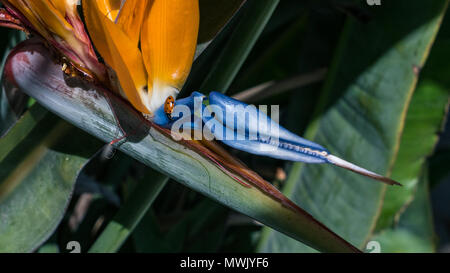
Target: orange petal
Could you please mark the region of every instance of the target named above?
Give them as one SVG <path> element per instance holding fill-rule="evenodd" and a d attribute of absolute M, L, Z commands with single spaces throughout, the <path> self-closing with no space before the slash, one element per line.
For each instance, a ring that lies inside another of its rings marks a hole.
<path fill-rule="evenodd" d="M 64 16 L 68 13 L 73 14 L 75 14 L 77 11 L 77 4 L 78 0 L 47 0 L 50 4 Z"/>
<path fill-rule="evenodd" d="M 128 36 L 136 46 L 139 44 L 142 23 L 144 18 L 145 13 L 147 8 L 148 0 L 127 0 L 124 4 L 117 18 L 116 22 Z"/>
<path fill-rule="evenodd" d="M 21 14 L 25 16 L 27 19 L 39 33 L 47 39 L 50 39 L 51 37 L 50 33 L 47 30 L 45 26 L 38 18 L 29 5 L 28 1 L 24 0 L 8 0 L 7 4 L 8 3 L 18 10 Z"/>
<path fill-rule="evenodd" d="M 99 64 L 90 43 L 89 38 L 85 32 L 83 24 L 78 15 L 77 9 L 77 0 L 8 0 L 6 3 L 12 6 L 25 16 L 35 30 L 47 40 L 58 48 L 76 66 L 81 70 L 89 74 L 93 71 L 99 79 L 103 79 L 103 69 Z"/>
<path fill-rule="evenodd" d="M 141 47 L 145 65 L 149 74 L 149 91 L 151 88 L 150 108 L 152 111 L 162 105 L 167 97 L 171 95 L 175 97 L 184 84 L 187 78 L 191 68 L 196 48 L 199 25 L 199 5 L 198 0 L 152 0 L 148 6 L 148 13 L 144 20 L 141 37 Z"/>
<path fill-rule="evenodd" d="M 58 10 L 50 3 L 46 0 L 32 0 L 27 2 L 30 9 L 42 24 L 46 26 L 52 33 L 56 34 L 68 42 L 71 43 L 74 37 L 73 32 L 73 28 L 65 19 L 62 13 Z"/>
<path fill-rule="evenodd" d="M 141 53 L 138 48 L 127 35 L 123 32 L 121 28 L 103 14 L 102 7 L 103 1 L 96 1 L 88 0 L 83 2 L 84 13 L 89 32 L 95 46 L 105 61 L 116 73 L 123 91 L 130 102 L 136 109 L 144 113 L 150 114 L 148 104 L 147 81 L 148 79 Z"/>
<path fill-rule="evenodd" d="M 95 0 L 94 1 L 98 2 L 97 5 L 102 14 L 106 15 L 111 21 L 115 21 L 119 13 L 120 9 L 122 5 L 122 0 Z M 89 0 L 89 1 L 93 1 L 94 0 Z"/>

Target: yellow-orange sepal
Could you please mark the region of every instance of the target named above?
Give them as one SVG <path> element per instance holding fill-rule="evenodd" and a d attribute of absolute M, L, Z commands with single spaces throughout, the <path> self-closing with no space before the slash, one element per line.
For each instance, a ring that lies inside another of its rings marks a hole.
<path fill-rule="evenodd" d="M 184 84 L 189 74 L 194 57 L 197 43 L 200 16 L 198 0 L 153 0 L 148 6 L 148 11 L 143 23 L 141 39 L 141 46 L 145 65 L 149 74 L 149 82 L 148 86 L 152 93 L 150 104 L 151 109 L 156 109 L 162 105 L 167 97 L 171 96 L 175 97 Z"/>
<path fill-rule="evenodd" d="M 148 79 L 141 53 L 138 48 L 121 28 L 117 25 L 109 18 L 103 14 L 104 10 L 102 8 L 101 1 L 93 1 L 89 0 L 83 2 L 84 13 L 89 32 L 95 46 L 105 61 L 116 73 L 125 96 L 136 109 L 144 113 L 150 114 L 147 102 L 148 98 L 147 85 Z"/>
<path fill-rule="evenodd" d="M 139 44 L 140 39 L 141 29 L 142 23 L 146 14 L 148 2 L 153 2 L 146 0 L 127 0 L 124 4 L 116 20 L 116 24 L 123 30 L 136 46 Z"/>
<path fill-rule="evenodd" d="M 137 110 L 150 115 L 158 108 L 162 106 L 167 97 L 171 96 L 175 97 L 186 81 L 191 68 L 196 49 L 199 25 L 199 5 L 198 0 L 128 0 L 122 3 L 117 16 L 110 16 L 114 6 L 111 1 L 102 0 L 98 1 L 84 0 L 83 5 L 85 18 L 90 35 L 96 48 L 105 61 L 115 72 L 119 80 L 122 93 Z M 118 3 L 114 3 L 116 9 Z"/>

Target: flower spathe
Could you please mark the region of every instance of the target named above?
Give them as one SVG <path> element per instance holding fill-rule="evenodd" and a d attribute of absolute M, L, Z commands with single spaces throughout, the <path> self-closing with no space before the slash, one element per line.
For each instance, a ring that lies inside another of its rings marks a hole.
<path fill-rule="evenodd" d="M 106 86 L 120 93 L 139 111 L 152 116 L 155 110 L 160 107 L 168 96 L 175 97 L 184 84 L 190 71 L 196 49 L 200 17 L 198 0 L 82 0 L 84 17 L 89 35 L 85 31 L 84 24 L 78 13 L 77 0 L 2 0 L 9 10 L 23 21 L 27 27 L 40 35 L 63 54 L 77 69 L 96 78 Z M 104 65 L 98 61 L 93 45 L 110 69 L 105 69 Z"/>
<path fill-rule="evenodd" d="M 48 42 L 57 49 L 78 69 L 87 74 L 95 77 L 102 81 L 105 76 L 105 69 L 98 61 L 88 35 L 85 31 L 83 23 L 77 11 L 77 0 L 2 0 L 3 3 L 11 13 L 20 19 L 26 28 L 42 36 Z"/>
<path fill-rule="evenodd" d="M 113 68 L 120 82 L 122 94 L 127 97 L 131 104 L 142 113 L 151 114 L 163 104 L 167 97 L 171 96 L 175 97 L 186 81 L 192 65 L 196 48 L 200 18 L 198 0 L 128 0 L 124 2 L 119 11 L 117 17 L 111 16 L 111 5 L 105 5 L 105 1 L 92 1 L 84 0 L 83 5 L 87 26 L 95 46 L 102 56 L 107 64 Z"/>

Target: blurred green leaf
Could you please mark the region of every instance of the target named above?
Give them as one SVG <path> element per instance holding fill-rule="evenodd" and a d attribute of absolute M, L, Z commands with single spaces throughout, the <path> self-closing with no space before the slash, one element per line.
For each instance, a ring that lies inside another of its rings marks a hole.
<path fill-rule="evenodd" d="M 450 71 L 450 67 L 449 63 L 445 61 L 450 43 L 449 35 L 450 29 L 448 25 L 450 17 L 446 17 L 428 58 L 427 62 L 423 70 L 420 74 L 420 78 L 417 89 L 412 99 L 405 122 L 405 128 L 402 135 L 399 153 L 392 172 L 392 177 L 398 181 L 402 181 L 404 187 L 391 190 L 387 192 L 385 197 L 382 211 L 376 227 L 378 231 L 388 227 L 392 227 L 399 218 L 401 213 L 406 209 L 413 199 L 417 190 L 417 186 L 422 170 L 424 169 L 427 158 L 432 154 L 439 139 L 440 132 L 442 131 L 444 120 L 447 115 L 450 91 L 450 82 L 448 78 L 448 71 Z M 435 168 L 430 172 L 432 176 L 438 176 L 439 168 Z M 442 169 L 448 170 L 448 163 Z"/>
<path fill-rule="evenodd" d="M 49 253 L 47 254 L 54 253 L 60 253 L 60 250 L 57 241 L 57 237 L 55 232 L 48 241 L 37 250 L 37 253 Z"/>
<path fill-rule="evenodd" d="M 139 224 L 136 229 L 133 233 L 132 238 L 135 245 L 136 251 L 139 253 L 174 253 L 179 251 L 182 240 L 184 234 L 181 234 L 180 239 L 175 241 L 176 245 L 173 245 L 173 241 L 166 240 L 164 232 L 162 231 L 157 217 L 152 209 L 150 208 Z"/>
<path fill-rule="evenodd" d="M 59 226 L 57 231 L 58 241 L 60 245 L 61 252 L 68 252 L 71 250 L 67 248 L 67 243 L 74 241 L 79 243 L 81 248 L 81 252 L 84 253 L 88 252 L 90 247 L 92 246 L 100 232 L 105 228 L 109 221 L 113 219 L 117 211 L 117 206 L 106 200 L 101 194 L 84 193 L 78 194 L 75 193 L 66 213 L 64 220 Z M 76 186 L 78 187 L 79 178 Z"/>
<path fill-rule="evenodd" d="M 181 234 L 185 233 L 185 240 L 181 240 L 182 252 L 198 252 L 203 251 L 212 252 L 216 252 L 218 249 L 225 232 L 228 211 L 222 206 L 214 203 L 210 200 L 206 199 L 199 204 L 187 213 L 182 220 L 171 229 L 167 236 L 169 238 L 176 238 L 177 234 Z"/>
<path fill-rule="evenodd" d="M 35 130 L 42 120 L 48 113 L 48 111 L 42 107 L 36 106 L 38 107 L 32 107 L 20 120 L 13 130 L 9 131 L 5 138 L 1 140 L 3 143 L 7 143 L 7 145 L 2 145 L 0 148 L 0 162 L 2 162 L 10 152 L 19 146 L 22 142 L 26 141 L 26 137 L 30 135 L 32 130 Z"/>
<path fill-rule="evenodd" d="M 196 53 L 196 58 L 202 54 L 206 49 L 230 22 L 238 12 L 240 8 L 244 5 L 247 0 L 218 0 L 214 1 L 206 0 L 199 0 L 200 10 L 200 24 L 198 42 Z"/>
<path fill-rule="evenodd" d="M 273 13 L 280 0 L 248 0 L 242 11 L 243 12 L 241 20 L 234 30 L 217 60 L 204 81 L 200 89 L 204 93 L 208 93 L 212 91 L 219 91 L 225 93 L 229 87 L 242 66 Z"/>
<path fill-rule="evenodd" d="M 450 162 L 450 149 L 446 148 L 448 149 L 441 149 L 436 152 L 430 160 L 430 181 L 431 187 L 435 187 L 447 178 L 450 177 L 450 169 L 448 166 L 448 162 Z"/>
<path fill-rule="evenodd" d="M 380 242 L 382 253 L 428 253 L 435 252 L 436 247 L 430 199 L 428 177 L 427 171 L 422 171 L 417 187 L 417 190 L 413 197 L 414 199 L 411 204 L 400 217 L 399 222 L 395 228 L 383 230 L 371 239 Z M 425 165 L 423 169 L 427 169 Z"/>
<path fill-rule="evenodd" d="M 446 112 L 448 94 L 447 90 L 435 82 L 426 79 L 421 82 L 413 98 L 407 117 L 404 132 L 402 136 L 399 153 L 392 174 L 393 180 L 402 181 L 403 187 L 394 189 L 387 191 L 384 199 L 383 208 L 377 224 L 377 230 L 389 227 L 393 225 L 395 221 L 406 208 L 412 200 L 417 189 L 417 185 L 420 178 L 420 173 L 424 166 L 428 156 L 430 156 L 438 140 L 438 133 L 441 128 Z"/>
<path fill-rule="evenodd" d="M 218 34 L 226 25 L 237 12 L 242 5 L 247 1 L 245 0 L 217 0 L 213 1 L 207 0 L 199 0 L 200 10 L 200 23 L 199 36 L 198 40 L 199 46 L 197 46 L 201 49 L 208 45 Z"/>
<path fill-rule="evenodd" d="M 331 14 L 310 13 L 308 21 L 308 30 L 305 34 L 305 41 L 302 46 L 298 62 L 299 72 L 304 73 L 324 68 L 328 69 L 333 59 L 333 55 L 335 50 L 335 46 L 339 40 L 339 35 L 345 22 L 345 17 L 341 14 Z M 288 115 L 287 128 L 301 136 L 304 133 L 310 121 L 313 117 L 314 110 L 320 98 L 320 93 L 323 88 L 324 81 L 295 90 L 290 97 L 290 101 L 288 107 Z"/>
<path fill-rule="evenodd" d="M 373 20 L 365 25 L 350 18 L 345 28 L 329 74 L 320 105 L 315 115 L 315 120 L 307 130 L 306 137 L 324 145 L 334 154 L 378 173 L 387 174 L 392 167 L 397 152 L 406 114 L 417 80 L 417 70 L 423 66 L 438 30 L 448 2 L 444 1 L 425 2 L 417 0 L 413 1 L 383 2 L 382 7 L 372 7 Z M 349 241 L 362 248 L 371 234 L 377 219 L 386 187 L 354 174 L 326 166 L 295 164 L 290 171 L 284 192 L 297 203 Z M 281 234 L 266 228 L 258 249 L 263 252 L 309 252 L 311 249 Z M 409 20 L 404 20 L 399 14 L 407 16 Z M 390 187 L 386 190 L 396 189 Z"/>
<path fill-rule="evenodd" d="M 138 182 L 138 184 L 136 188 L 126 201 L 117 214 L 107 226 L 95 243 L 88 252 L 95 253 L 116 253 L 133 231 L 168 181 L 168 177 L 152 170 L 145 176 L 144 180 Z"/>
<path fill-rule="evenodd" d="M 139 252 L 146 253 L 161 253 L 196 252 L 213 252 L 217 251 L 225 231 L 225 226 L 227 211 L 224 207 L 208 199 L 205 199 L 184 214 L 179 221 L 175 224 L 166 232 L 162 231 L 157 218 L 153 213 L 149 214 L 140 226 L 137 227 L 136 231 L 133 235 L 134 242 Z"/>
<path fill-rule="evenodd" d="M 248 89 L 257 85 L 265 82 L 282 80 L 293 75 L 291 71 L 296 71 L 298 67 L 299 54 L 301 54 L 301 50 L 296 50 L 303 41 L 307 17 L 306 15 L 302 15 L 292 24 L 282 29 L 278 35 L 271 36 L 269 41 L 264 41 L 264 48 L 259 52 L 252 52 L 255 56 L 249 61 L 239 73 L 230 91 L 233 95 L 237 91 Z M 286 55 L 287 51 L 292 53 Z"/>
<path fill-rule="evenodd" d="M 91 156 L 99 149 L 100 145 L 89 136 L 36 105 L 22 118 L 0 142 L 0 252 L 32 252 L 52 234 L 61 220 L 71 197 L 78 173 Z"/>
<path fill-rule="evenodd" d="M 394 230 L 388 229 L 378 236 L 374 238 L 374 241 L 379 242 L 381 246 L 381 252 L 384 253 L 429 253 L 433 252 L 433 248 L 429 246 L 429 242 L 403 229 Z"/>

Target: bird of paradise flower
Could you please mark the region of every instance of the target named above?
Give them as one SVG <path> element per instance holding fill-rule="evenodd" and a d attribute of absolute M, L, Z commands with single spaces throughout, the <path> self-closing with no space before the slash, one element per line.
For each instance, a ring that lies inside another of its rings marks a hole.
<path fill-rule="evenodd" d="M 76 72 L 92 80 L 97 81 L 125 98 L 139 111 L 153 120 L 167 100 L 175 98 L 188 77 L 194 57 L 197 41 L 200 17 L 198 0 L 177 1 L 147 0 L 127 0 L 83 1 L 83 8 L 88 35 L 77 9 L 78 0 L 41 0 L 37 1 L 17 0 L 2 0 L 8 10 L 2 12 L 4 25 L 30 31 L 39 35 L 62 54 L 62 58 L 69 61 L 64 63 L 63 69 L 73 74 Z M 330 154 L 321 146 L 296 136 L 281 127 L 282 135 L 288 137 L 274 143 L 267 143 L 259 139 L 238 143 L 234 141 L 223 141 L 229 146 L 252 153 L 283 159 L 311 163 L 330 163 L 392 185 L 399 185 L 395 181 L 366 170 Z M 245 104 L 215 94 L 212 98 L 225 109 L 229 106 Z M 263 153 L 260 148 L 265 145 L 275 145 L 281 152 L 275 155 L 271 152 Z M 171 124 L 171 119 L 159 118 L 159 125 Z M 100 62 L 95 53 L 94 46 L 105 62 Z M 192 100 L 188 100 L 185 105 L 192 104 Z"/>
<path fill-rule="evenodd" d="M 6 9 L 0 11 L 0 25 L 23 30 L 39 37 L 58 54 L 63 69 L 66 73 L 95 83 L 124 98 L 160 130 L 170 136 L 169 127 L 174 121 L 166 111 L 165 103 L 177 97 L 190 72 L 196 50 L 200 16 L 198 0 L 120 0 L 82 1 L 84 20 L 80 17 L 77 0 L 1 0 Z M 277 137 L 278 141 L 273 143 L 258 139 L 241 142 L 233 141 L 222 141 L 227 145 L 254 154 L 273 157 L 280 159 L 310 163 L 330 163 L 391 185 L 398 185 L 397 182 L 364 169 L 330 154 L 326 149 L 319 145 L 301 138 L 280 127 L 281 134 Z M 275 197 L 288 207 L 298 208 L 255 173 L 247 168 L 240 162 L 229 155 L 224 149 L 210 141 L 185 141 L 184 144 L 209 159 L 246 188 L 255 186 L 270 195 Z M 230 106 L 247 106 L 244 104 L 219 93 L 212 93 L 209 98 L 199 93 L 194 93 L 189 97 L 172 103 L 190 106 L 195 98 L 200 98 L 205 107 L 212 102 L 224 109 Z M 276 146 L 279 153 L 265 152 L 260 148 L 266 145 Z M 228 128 L 224 121 L 218 121 L 227 130 L 236 131 L 238 126 Z M 252 184 L 242 182 L 241 176 Z M 247 126 L 246 130 L 253 130 Z"/>

